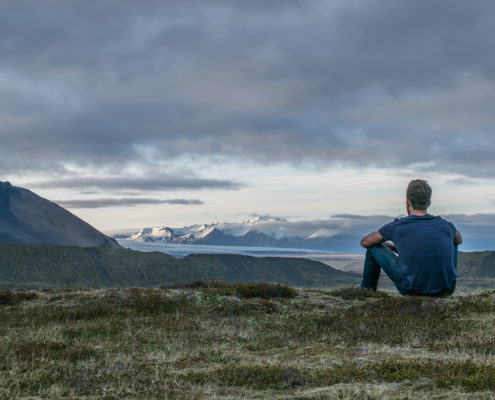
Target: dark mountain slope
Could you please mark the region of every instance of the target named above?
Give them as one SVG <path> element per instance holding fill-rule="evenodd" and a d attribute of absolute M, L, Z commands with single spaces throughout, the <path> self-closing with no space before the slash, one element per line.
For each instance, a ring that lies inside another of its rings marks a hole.
<path fill-rule="evenodd" d="M 459 252 L 458 273 L 459 277 L 486 278 L 495 278 L 495 251 L 482 251 L 480 252 Z"/>
<path fill-rule="evenodd" d="M 350 283 L 350 280 L 357 284 L 356 275 L 340 271 L 320 262 L 298 258 L 267 257 L 261 258 L 248 256 L 225 254 L 217 255 L 191 255 L 182 259 L 184 266 L 191 265 L 199 268 L 203 265 L 207 265 L 216 266 L 216 273 L 221 275 L 221 279 L 215 279 L 231 282 L 267 281 L 278 282 L 298 287 L 324 287 L 328 285 Z"/>
<path fill-rule="evenodd" d="M 26 189 L 15 187 L 8 182 L 0 182 L 0 242 L 27 243 L 43 243 L 66 246 L 70 246 L 118 248 L 121 246 L 112 238 L 108 237 L 60 206 L 41 197 Z"/>
<path fill-rule="evenodd" d="M 199 279 L 232 282 L 272 281 L 302 287 L 328 287 L 355 284 L 360 281 L 360 276 L 339 271 L 319 262 L 302 259 L 291 259 L 271 257 L 263 258 L 232 255 L 193 255 L 180 259 L 158 252 L 147 253 L 125 249 L 63 247 L 48 245 L 29 245 L 0 243 L 0 288 L 51 288 L 62 287 L 67 284 L 76 286 L 113 287 L 143 287 L 178 282 L 187 282 Z"/>

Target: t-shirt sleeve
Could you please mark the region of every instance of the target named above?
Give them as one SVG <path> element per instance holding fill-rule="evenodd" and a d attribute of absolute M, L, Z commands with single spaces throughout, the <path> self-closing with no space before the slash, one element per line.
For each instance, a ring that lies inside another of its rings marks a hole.
<path fill-rule="evenodd" d="M 447 227 L 451 233 L 453 237 L 455 237 L 457 230 L 454 224 L 451 222 L 447 220 L 442 218 L 443 217 L 438 217 L 440 221 L 442 221 Z"/>
<path fill-rule="evenodd" d="M 449 221 L 447 221 L 447 222 L 452 233 L 454 237 L 455 237 L 457 230 L 454 224 Z"/>
<path fill-rule="evenodd" d="M 393 229 L 396 224 L 396 220 L 393 221 L 381 227 L 378 231 L 381 235 L 385 241 L 387 241 L 392 240 L 393 234 Z"/>

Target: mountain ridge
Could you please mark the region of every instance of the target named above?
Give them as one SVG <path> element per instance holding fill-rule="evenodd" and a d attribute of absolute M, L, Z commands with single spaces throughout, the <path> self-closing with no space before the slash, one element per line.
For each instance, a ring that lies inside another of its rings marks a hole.
<path fill-rule="evenodd" d="M 84 221 L 60 206 L 26 189 L 13 186 L 10 182 L 0 182 L 0 242 L 40 244 L 44 243 L 65 246 L 75 245 L 85 247 L 94 246 L 112 248 L 118 248 L 122 247 L 114 239 L 105 235 Z"/>

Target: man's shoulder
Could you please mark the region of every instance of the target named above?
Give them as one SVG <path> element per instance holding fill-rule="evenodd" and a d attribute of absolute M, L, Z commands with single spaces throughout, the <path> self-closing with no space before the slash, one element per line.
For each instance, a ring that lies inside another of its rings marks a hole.
<path fill-rule="evenodd" d="M 446 228 L 455 233 L 456 229 L 455 225 L 451 222 L 447 220 L 440 216 L 430 215 L 432 214 L 427 214 L 422 216 L 412 215 L 404 218 L 400 218 L 402 224 L 409 226 L 413 229 L 429 229 L 426 227 L 431 227 L 431 229 L 442 229 Z"/>
<path fill-rule="evenodd" d="M 420 225 L 426 224 L 429 225 L 433 223 L 435 225 L 448 225 L 454 227 L 454 225 L 449 221 L 445 219 L 440 216 L 431 215 L 427 214 L 422 216 L 414 215 L 405 216 L 396 218 L 384 226 L 392 227 L 396 226 L 413 227 L 419 224 Z"/>
<path fill-rule="evenodd" d="M 387 228 L 401 223 L 401 220 L 404 218 L 398 217 L 396 218 L 382 226 L 383 227 L 379 229 L 386 228 Z"/>
<path fill-rule="evenodd" d="M 456 228 L 455 225 L 450 221 L 439 216 L 439 223 L 446 225 L 453 229 L 455 232 Z"/>

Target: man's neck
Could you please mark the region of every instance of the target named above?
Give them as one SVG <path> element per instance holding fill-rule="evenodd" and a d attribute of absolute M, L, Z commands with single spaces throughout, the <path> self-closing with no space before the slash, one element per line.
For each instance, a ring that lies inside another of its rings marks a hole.
<path fill-rule="evenodd" d="M 410 209 L 410 215 L 423 216 L 427 214 L 427 211 L 425 210 L 418 210 Z"/>

